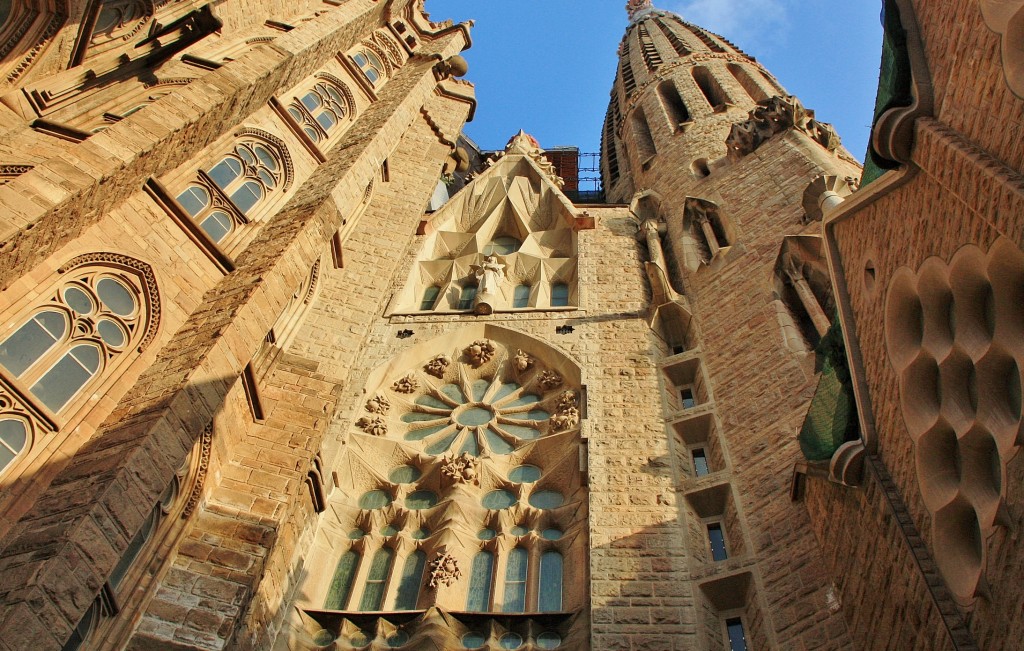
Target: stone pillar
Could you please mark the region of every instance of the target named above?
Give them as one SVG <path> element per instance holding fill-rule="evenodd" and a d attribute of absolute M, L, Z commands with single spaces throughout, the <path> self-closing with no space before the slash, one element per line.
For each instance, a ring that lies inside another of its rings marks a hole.
<path fill-rule="evenodd" d="M 719 253 L 720 247 L 709 218 L 705 212 L 702 211 L 697 213 L 696 218 L 701 227 L 702 231 L 710 252 L 710 257 L 713 259 Z"/>
<path fill-rule="evenodd" d="M 645 235 L 650 258 L 650 262 L 658 266 L 667 271 L 667 266 L 660 238 L 662 227 L 656 220 L 648 219 L 643 222 L 641 227 Z"/>
<path fill-rule="evenodd" d="M 831 322 L 820 305 L 817 299 L 806 280 L 795 264 L 791 263 L 785 267 L 786 274 L 797 293 L 805 310 L 810 317 L 819 336 L 824 336 L 831 326 Z"/>

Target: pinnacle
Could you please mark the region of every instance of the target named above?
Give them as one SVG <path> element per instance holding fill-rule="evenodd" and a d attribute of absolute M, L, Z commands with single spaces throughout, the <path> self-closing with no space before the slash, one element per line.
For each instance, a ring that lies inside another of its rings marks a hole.
<path fill-rule="evenodd" d="M 627 0 L 626 8 L 630 21 L 634 21 L 642 12 L 648 11 L 653 9 L 651 0 Z"/>

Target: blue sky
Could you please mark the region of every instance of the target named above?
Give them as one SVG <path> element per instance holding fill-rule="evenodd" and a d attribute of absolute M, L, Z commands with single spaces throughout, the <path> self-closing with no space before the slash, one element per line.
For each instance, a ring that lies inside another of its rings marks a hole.
<path fill-rule="evenodd" d="M 473 47 L 464 54 L 471 65 L 467 78 L 476 84 L 479 107 L 474 121 L 466 125 L 466 133 L 484 149 L 502 148 L 510 136 L 521 128 L 534 135 L 543 147 L 572 144 L 592 153 L 599 150 L 600 132 L 615 71 L 617 47 L 627 25 L 624 0 L 427 0 L 426 7 L 433 19 L 475 20 Z M 759 60 L 820 119 L 834 124 L 848 149 L 860 160 L 865 153 L 877 82 L 881 45 L 880 4 L 879 0 L 659 0 L 655 4 L 722 35 Z"/>

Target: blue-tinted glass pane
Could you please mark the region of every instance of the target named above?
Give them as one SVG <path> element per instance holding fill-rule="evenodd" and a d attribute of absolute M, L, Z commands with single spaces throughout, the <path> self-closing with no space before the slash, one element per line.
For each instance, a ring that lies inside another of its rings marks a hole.
<path fill-rule="evenodd" d="M 364 68 L 363 71 L 364 74 L 371 83 L 372 84 L 379 80 L 380 76 L 377 71 L 371 68 Z"/>
<path fill-rule="evenodd" d="M 111 320 L 103 318 L 99 320 L 96 327 L 101 339 L 108 345 L 114 348 L 119 348 L 125 343 L 127 336 L 121 327 Z"/>
<path fill-rule="evenodd" d="M 385 639 L 389 647 L 394 648 L 400 647 L 405 644 L 410 640 L 409 634 L 401 630 L 400 629 Z"/>
<path fill-rule="evenodd" d="M 412 430 L 406 433 L 405 438 L 407 440 L 422 440 L 440 432 L 449 427 L 447 419 L 439 424 L 438 424 Z"/>
<path fill-rule="evenodd" d="M 537 481 L 541 475 L 541 471 L 539 467 L 528 465 L 524 465 L 512 469 L 509 473 L 509 480 L 515 483 L 532 483 Z"/>
<path fill-rule="evenodd" d="M 5 340 L 0 346 L 0 363 L 14 375 L 19 376 L 44 354 L 64 335 L 67 325 L 66 317 L 61 312 L 45 311 L 37 314 Z"/>
<path fill-rule="evenodd" d="M 337 124 L 337 120 L 333 113 L 328 110 L 323 110 L 316 118 L 317 122 L 327 131 L 329 131 Z"/>
<path fill-rule="evenodd" d="M 259 169 L 257 174 L 267 188 L 273 189 L 277 183 L 276 179 L 267 170 Z"/>
<path fill-rule="evenodd" d="M 430 286 L 425 289 L 420 306 L 420 310 L 432 310 L 440 292 L 440 288 L 436 286 Z"/>
<path fill-rule="evenodd" d="M 89 380 L 99 368 L 100 360 L 99 350 L 93 345 L 81 345 L 74 348 L 65 355 L 30 388 L 31 392 L 53 412 L 58 412 Z"/>
<path fill-rule="evenodd" d="M 530 287 L 526 285 L 519 285 L 514 288 L 513 308 L 523 308 L 528 306 L 530 294 Z"/>
<path fill-rule="evenodd" d="M 76 312 L 81 315 L 89 315 L 94 309 L 94 305 L 92 300 L 87 293 L 76 287 L 69 287 L 64 290 L 63 294 L 64 302 Z"/>
<path fill-rule="evenodd" d="M 358 53 L 353 56 L 353 59 L 358 66 L 361 67 L 367 65 L 368 61 L 364 55 L 360 53 Z"/>
<path fill-rule="evenodd" d="M 0 445 L 6 446 L 16 454 L 23 448 L 27 440 L 27 430 L 25 424 L 21 421 L 16 419 L 7 418 L 0 420 Z"/>
<path fill-rule="evenodd" d="M 474 557 L 471 571 L 469 592 L 467 600 L 466 610 L 473 612 L 484 612 L 489 610 L 491 585 L 493 580 L 493 554 L 488 551 L 480 551 Z"/>
<path fill-rule="evenodd" d="M 536 429 L 523 426 L 504 423 L 500 423 L 500 428 L 504 431 L 520 439 L 532 440 L 540 437 L 540 431 Z"/>
<path fill-rule="evenodd" d="M 480 456 L 480 446 L 476 434 L 472 431 L 470 431 L 465 438 L 461 447 L 458 451 L 458 454 L 466 453 L 472 456 Z"/>
<path fill-rule="evenodd" d="M 532 410 L 524 414 L 520 413 L 516 414 L 509 414 L 510 417 L 526 419 L 528 420 L 543 421 L 549 419 L 551 415 L 547 412 L 542 410 Z"/>
<path fill-rule="evenodd" d="M 238 208 L 241 212 L 246 213 L 258 203 L 263 198 L 263 189 L 261 185 L 255 181 L 248 181 L 237 190 L 230 197 L 232 201 Z"/>
<path fill-rule="evenodd" d="M 96 288 L 98 296 L 105 307 L 112 312 L 121 316 L 129 316 L 136 310 L 136 302 L 131 293 L 124 285 L 117 281 L 110 278 L 104 278 L 98 281 Z"/>
<path fill-rule="evenodd" d="M 451 406 L 443 401 L 431 395 L 422 395 L 424 396 L 417 397 L 414 402 L 420 405 L 440 409 L 451 410 Z"/>
<path fill-rule="evenodd" d="M 223 240 L 232 229 L 232 223 L 229 217 L 225 213 L 218 211 L 214 211 L 200 223 L 200 227 L 208 234 L 213 241 L 218 243 Z"/>
<path fill-rule="evenodd" d="M 460 386 L 453 384 L 447 384 L 442 386 L 440 390 L 445 396 L 460 404 L 467 402 L 467 400 Z"/>
<path fill-rule="evenodd" d="M 684 388 L 679 391 L 683 409 L 688 409 L 693 408 L 696 404 L 694 393 L 692 388 Z"/>
<path fill-rule="evenodd" d="M 458 414 L 456 420 L 460 425 L 472 427 L 486 424 L 490 422 L 494 415 L 491 410 L 477 407 L 473 407 Z"/>
<path fill-rule="evenodd" d="M 503 236 L 493 239 L 484 249 L 484 255 L 494 254 L 499 255 L 508 255 L 519 250 L 521 243 L 517 238 L 508 236 Z"/>
<path fill-rule="evenodd" d="M 541 398 L 540 396 L 533 394 L 524 394 L 504 407 L 508 408 L 529 405 L 539 402 Z"/>
<path fill-rule="evenodd" d="M 242 162 L 232 156 L 223 159 L 208 172 L 209 177 L 222 189 L 226 188 L 243 173 L 243 166 Z"/>
<path fill-rule="evenodd" d="M 562 531 L 558 529 L 551 528 L 549 529 L 545 529 L 541 534 L 542 537 L 547 540 L 559 540 L 564 535 Z"/>
<path fill-rule="evenodd" d="M 504 591 L 503 612 L 525 612 L 527 570 L 528 564 L 528 554 L 526 550 L 521 548 L 516 548 L 510 551 L 506 568 L 505 593 Z"/>
<path fill-rule="evenodd" d="M 405 505 L 408 510 L 422 510 L 431 508 L 437 504 L 439 499 L 436 493 L 425 490 L 412 492 L 405 498 Z"/>
<path fill-rule="evenodd" d="M 540 571 L 539 598 L 539 611 L 544 612 L 556 612 L 562 609 L 563 558 L 560 553 L 554 551 L 544 552 L 541 558 Z"/>
<path fill-rule="evenodd" d="M 315 92 L 310 92 L 303 96 L 301 100 L 302 104 L 311 112 L 321 106 L 322 102 L 319 96 Z"/>
<path fill-rule="evenodd" d="M 516 633 L 506 633 L 500 638 L 499 643 L 501 649 L 517 649 L 523 645 L 523 637 Z"/>
<path fill-rule="evenodd" d="M 257 160 L 249 148 L 243 146 L 239 146 L 235 148 L 235 153 L 239 156 L 247 163 L 254 166 L 257 165 Z"/>
<path fill-rule="evenodd" d="M 178 195 L 177 200 L 180 205 L 193 217 L 199 214 L 209 203 L 209 194 L 205 189 L 198 186 L 190 186 L 185 191 Z"/>
<path fill-rule="evenodd" d="M 490 428 L 481 428 L 483 434 L 485 443 L 491 452 L 500 455 L 506 455 L 512 453 L 515 449 L 515 447 Z"/>
<path fill-rule="evenodd" d="M 441 454 L 447 451 L 451 446 L 460 431 L 456 430 L 449 435 L 443 437 L 434 443 L 428 446 L 425 450 L 428 454 L 435 455 Z"/>
<path fill-rule="evenodd" d="M 520 385 L 516 383 L 507 383 L 501 385 L 496 394 L 492 397 L 491 402 L 495 403 L 501 399 L 513 393 L 520 388 Z"/>
<path fill-rule="evenodd" d="M 348 641 L 351 646 L 357 648 L 362 648 L 368 646 L 372 641 L 372 636 L 364 631 L 357 631 L 348 636 Z"/>
<path fill-rule="evenodd" d="M 109 584 L 116 590 L 120 585 L 128 571 L 138 557 L 154 530 L 160 514 L 159 507 L 155 507 L 140 530 L 133 538 L 108 577 Z"/>
<path fill-rule="evenodd" d="M 311 127 L 307 126 L 303 127 L 303 131 L 315 142 L 319 142 L 322 138 L 321 134 L 315 129 Z"/>
<path fill-rule="evenodd" d="M 410 555 L 406 560 L 398 587 L 394 610 L 412 610 L 416 608 L 422 575 L 426 562 L 426 553 L 418 549 Z"/>
<path fill-rule="evenodd" d="M 2 445 L 0 445 L 0 473 L 15 459 L 16 455 L 13 451 Z"/>
<path fill-rule="evenodd" d="M 490 385 L 490 381 L 486 379 L 479 379 L 474 381 L 471 387 L 471 392 L 473 396 L 473 400 L 478 402 L 482 401 L 486 392 Z"/>
<path fill-rule="evenodd" d="M 272 152 L 262 145 L 254 145 L 253 149 L 260 162 L 269 169 L 275 171 L 278 169 L 278 161 Z"/>
<path fill-rule="evenodd" d="M 399 484 L 404 484 L 411 483 L 419 479 L 422 474 L 420 470 L 414 466 L 405 465 L 394 468 L 389 474 L 389 481 Z"/>
<path fill-rule="evenodd" d="M 483 647 L 487 639 L 484 635 L 474 632 L 464 634 L 461 640 L 463 647 L 467 649 L 477 649 Z"/>
<path fill-rule="evenodd" d="M 500 510 L 508 508 L 517 503 L 515 495 L 508 491 L 504 490 L 496 490 L 488 493 L 482 499 L 482 505 L 489 510 Z"/>
<path fill-rule="evenodd" d="M 410 412 L 402 415 L 401 420 L 408 423 L 419 422 L 425 422 L 441 420 L 442 419 L 447 420 L 449 416 L 445 415 L 433 414 L 418 412 Z"/>
<path fill-rule="evenodd" d="M 704 450 L 700 448 L 692 450 L 695 473 L 698 477 L 704 476 L 709 474 L 709 468 L 707 458 Z"/>
<path fill-rule="evenodd" d="M 730 651 L 747 651 L 747 647 L 744 629 L 741 618 L 731 618 L 726 620 L 728 634 L 730 646 Z"/>
<path fill-rule="evenodd" d="M 569 289 L 567 285 L 562 283 L 557 283 L 552 285 L 551 290 L 551 306 L 567 306 L 569 303 Z"/>
<path fill-rule="evenodd" d="M 385 585 L 389 574 L 395 551 L 387 547 L 383 547 L 375 553 L 367 578 L 366 584 L 360 604 L 359 611 L 376 611 L 380 610 L 383 602 Z"/>
<path fill-rule="evenodd" d="M 359 500 L 359 508 L 366 510 L 373 510 L 383 508 L 391 504 L 392 499 L 386 492 L 379 490 L 375 490 L 364 493 Z"/>
<path fill-rule="evenodd" d="M 514 536 L 520 537 L 528 535 L 530 531 L 526 526 L 517 525 L 511 528 L 510 533 Z"/>
<path fill-rule="evenodd" d="M 412 539 L 417 540 L 421 540 L 425 539 L 430 536 L 431 532 L 427 527 L 422 527 L 413 531 L 411 535 Z"/>
<path fill-rule="evenodd" d="M 475 298 L 477 290 L 477 286 L 468 286 L 463 288 L 462 288 L 457 309 L 471 309 L 473 306 L 473 302 Z"/>
<path fill-rule="evenodd" d="M 291 117 L 295 119 L 295 121 L 301 124 L 303 120 L 303 114 L 299 109 L 294 106 L 290 106 L 287 110 Z"/>
<path fill-rule="evenodd" d="M 707 525 L 710 546 L 713 560 L 718 561 L 726 560 L 728 556 L 724 538 L 724 533 L 721 525 L 716 523 Z"/>
<path fill-rule="evenodd" d="M 564 498 L 561 493 L 554 491 L 540 491 L 531 495 L 529 499 L 529 504 L 535 508 L 544 510 L 557 508 L 564 503 Z"/>
<path fill-rule="evenodd" d="M 551 631 L 546 631 L 537 636 L 536 641 L 537 647 L 544 650 L 555 649 L 562 644 L 562 638 L 558 633 Z"/>
<path fill-rule="evenodd" d="M 349 539 L 356 540 L 362 539 L 366 535 L 365 531 L 359 528 L 356 528 L 349 531 L 348 536 Z"/>
<path fill-rule="evenodd" d="M 479 531 L 477 535 L 478 539 L 483 540 L 493 540 L 496 536 L 496 532 L 492 529 L 486 528 Z"/>

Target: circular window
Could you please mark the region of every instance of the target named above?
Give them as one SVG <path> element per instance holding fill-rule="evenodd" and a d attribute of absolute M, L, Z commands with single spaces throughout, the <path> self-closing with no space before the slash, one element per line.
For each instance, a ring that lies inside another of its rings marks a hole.
<path fill-rule="evenodd" d="M 386 643 L 391 647 L 394 648 L 402 646 L 410 640 L 410 636 L 404 631 L 398 630 L 386 639 Z"/>
<path fill-rule="evenodd" d="M 487 424 L 493 419 L 493 412 L 488 409 L 476 407 L 472 407 L 457 415 L 456 420 L 460 425 L 467 426 L 478 426 Z"/>
<path fill-rule="evenodd" d="M 564 534 L 561 530 L 554 528 L 550 528 L 544 530 L 541 535 L 544 539 L 549 540 L 557 540 L 561 539 Z"/>
<path fill-rule="evenodd" d="M 334 633 L 326 629 L 320 629 L 313 637 L 314 644 L 318 646 L 325 647 L 336 641 L 337 637 Z"/>
<path fill-rule="evenodd" d="M 464 634 L 461 640 L 464 647 L 468 649 L 475 649 L 482 648 L 486 642 L 486 637 L 479 633 L 475 632 L 471 632 Z"/>
<path fill-rule="evenodd" d="M 399 530 L 391 524 L 387 524 L 380 529 L 380 534 L 387 537 L 393 536 L 397 534 Z"/>
<path fill-rule="evenodd" d="M 510 531 L 512 535 L 520 537 L 523 536 L 528 535 L 530 529 L 520 525 L 518 525 L 513 527 Z"/>
<path fill-rule="evenodd" d="M 558 633 L 550 631 L 546 631 L 537 636 L 536 641 L 536 646 L 541 649 L 555 649 L 562 644 L 562 638 Z"/>
<path fill-rule="evenodd" d="M 493 540 L 496 536 L 496 531 L 492 529 L 486 528 L 479 531 L 477 535 L 478 539 L 483 540 Z"/>
<path fill-rule="evenodd" d="M 421 477 L 422 473 L 418 468 L 408 465 L 404 465 L 395 468 L 389 472 L 389 481 L 398 484 L 406 484 L 414 482 Z"/>
<path fill-rule="evenodd" d="M 511 632 L 503 635 L 500 639 L 500 648 L 505 649 L 517 649 L 523 644 L 523 640 L 522 636 L 516 633 L 511 633 Z"/>
<path fill-rule="evenodd" d="M 421 527 L 413 532 L 411 535 L 412 538 L 416 540 L 421 540 L 427 538 L 431 533 L 429 529 L 425 527 Z"/>
<path fill-rule="evenodd" d="M 366 532 L 359 528 L 356 528 L 351 530 L 348 534 L 348 538 L 352 540 L 359 540 L 366 536 Z"/>
<path fill-rule="evenodd" d="M 360 648 L 367 646 L 371 643 L 372 639 L 368 634 L 362 631 L 357 631 L 349 636 L 349 642 L 353 647 Z"/>
<path fill-rule="evenodd" d="M 484 496 L 482 500 L 482 505 L 489 510 L 502 510 L 510 507 L 517 503 L 517 498 L 510 492 L 506 490 L 495 490 Z"/>
<path fill-rule="evenodd" d="M 541 476 L 541 468 L 530 465 L 524 465 L 512 469 L 509 473 L 509 480 L 515 483 L 532 483 L 537 481 Z"/>
<path fill-rule="evenodd" d="M 136 306 L 136 301 L 128 290 L 122 283 L 110 278 L 103 278 L 96 284 L 96 289 L 100 299 L 107 308 L 112 312 L 121 316 L 129 316 L 134 313 Z"/>
<path fill-rule="evenodd" d="M 125 344 L 127 337 L 124 331 L 118 324 L 111 320 L 107 319 L 100 319 L 97 323 L 97 331 L 104 342 L 113 348 L 119 348 Z"/>
<path fill-rule="evenodd" d="M 439 500 L 438 495 L 430 491 L 423 490 L 411 493 L 406 497 L 405 502 L 406 508 L 413 510 L 421 510 L 431 508 L 437 504 Z"/>
<path fill-rule="evenodd" d="M 75 287 L 69 287 L 64 290 L 63 295 L 64 301 L 77 313 L 83 315 L 87 315 L 93 312 L 94 308 L 93 302 L 90 296 L 80 289 Z"/>
<path fill-rule="evenodd" d="M 359 500 L 359 508 L 365 510 L 372 510 L 381 509 L 389 506 L 392 502 L 392 497 L 382 490 L 375 490 L 364 493 Z"/>
<path fill-rule="evenodd" d="M 530 496 L 529 501 L 530 505 L 538 509 L 545 510 L 557 508 L 564 503 L 564 498 L 561 493 L 554 491 L 540 491 Z"/>

